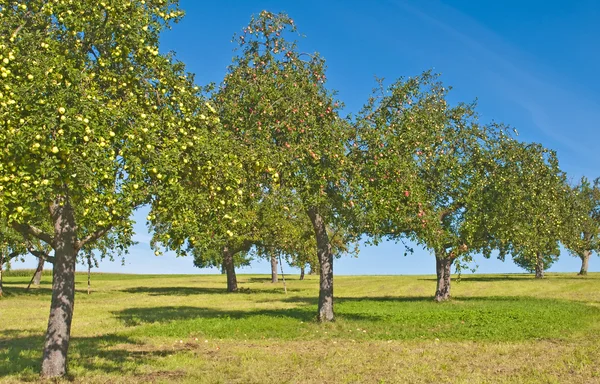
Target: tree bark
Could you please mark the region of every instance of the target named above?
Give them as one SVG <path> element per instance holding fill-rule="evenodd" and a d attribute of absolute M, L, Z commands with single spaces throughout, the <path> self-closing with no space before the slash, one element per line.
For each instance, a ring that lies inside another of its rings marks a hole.
<path fill-rule="evenodd" d="M 45 262 L 45 258 L 41 257 L 39 258 L 38 259 L 38 265 L 34 276 L 33 283 L 35 286 L 39 286 L 41 282 L 41 279 L 43 274 L 43 270 Z"/>
<path fill-rule="evenodd" d="M 577 274 L 583 276 L 587 275 L 588 269 L 589 260 L 591 253 L 590 251 L 584 251 L 580 256 L 582 262 L 581 271 Z"/>
<path fill-rule="evenodd" d="M 233 260 L 234 253 L 226 245 L 223 249 L 223 267 L 226 273 L 227 277 L 227 292 L 236 292 L 238 289 L 237 280 L 234 263 L 234 258 Z"/>
<path fill-rule="evenodd" d="M 317 320 L 321 322 L 328 322 L 334 320 L 333 300 L 334 299 L 333 282 L 333 256 L 330 245 L 325 223 L 315 206 L 308 209 L 308 214 L 313 226 L 315 234 L 317 246 L 317 254 L 320 266 L 320 287 Z"/>
<path fill-rule="evenodd" d="M 542 279 L 544 276 L 544 263 L 541 254 L 538 253 L 536 256 L 535 273 L 535 278 L 538 279 Z"/>
<path fill-rule="evenodd" d="M 53 270 L 52 298 L 49 318 L 42 361 L 42 376 L 48 378 L 64 376 L 67 372 L 67 356 L 74 305 L 75 289 L 75 267 L 78 250 L 76 246 L 76 229 L 74 211 L 67 199 L 58 199 L 50 208 L 54 226 L 54 236 L 53 246 L 55 253 L 55 260 Z"/>
<path fill-rule="evenodd" d="M 302 266 L 300 268 L 300 280 L 304 280 L 305 276 L 305 268 L 306 267 Z"/>
<path fill-rule="evenodd" d="M 271 269 L 272 279 L 272 283 L 276 283 L 278 282 L 278 278 L 277 265 L 278 263 L 276 258 L 275 255 L 271 255 Z"/>
<path fill-rule="evenodd" d="M 41 280 L 44 264 L 45 260 L 44 256 L 34 254 L 38 259 L 38 264 L 33 276 L 28 285 L 26 289 L 28 292 L 32 284 L 35 284 L 37 288 L 38 287 L 39 287 Z"/>
<path fill-rule="evenodd" d="M 436 264 L 437 284 L 435 296 L 435 301 L 438 302 L 446 301 L 450 299 L 451 277 L 451 267 L 454 259 L 445 254 L 441 254 L 437 253 L 436 256 Z"/>

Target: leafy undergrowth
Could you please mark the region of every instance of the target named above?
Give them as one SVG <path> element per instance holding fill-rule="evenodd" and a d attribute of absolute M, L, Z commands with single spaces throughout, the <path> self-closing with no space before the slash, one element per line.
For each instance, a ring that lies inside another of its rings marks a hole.
<path fill-rule="evenodd" d="M 485 382 L 600 382 L 600 273 L 583 278 L 564 274 L 552 274 L 542 281 L 532 279 L 530 275 L 472 275 L 453 283 L 453 300 L 440 304 L 431 301 L 436 282 L 429 276 L 356 276 L 336 277 L 336 323 L 319 324 L 314 321 L 319 278 L 311 276 L 303 282 L 288 276 L 288 295 L 283 293 L 281 284 L 271 284 L 265 276 L 239 275 L 243 292 L 231 294 L 224 293 L 224 276 L 180 276 L 93 274 L 92 294 L 87 296 L 85 275 L 78 275 L 76 308 L 70 353 L 70 379 L 79 382 L 256 382 Z M 50 295 L 50 277 L 46 275 L 40 287 L 25 291 L 28 274 L 16 274 L 5 279 L 5 296 L 0 303 L 0 382 L 37 381 Z"/>

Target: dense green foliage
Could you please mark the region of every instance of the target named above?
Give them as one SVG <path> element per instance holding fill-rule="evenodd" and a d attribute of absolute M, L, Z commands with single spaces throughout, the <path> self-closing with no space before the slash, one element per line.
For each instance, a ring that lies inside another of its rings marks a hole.
<path fill-rule="evenodd" d="M 169 3 L 163 2 L 157 6 L 134 6 L 126 1 L 108 6 L 95 2 L 79 2 L 75 3 L 35 1 L 20 5 L 4 2 L 0 5 L 2 22 L 3 91 L 0 111 L 3 127 L 0 178 L 2 182 L 2 210 L 14 224 L 41 225 L 48 222 L 48 203 L 68 196 L 68 203 L 74 207 L 79 240 L 117 225 L 121 228 L 118 233 L 125 241 L 131 234 L 129 215 L 135 207 L 148 201 L 149 188 L 159 179 L 169 179 L 183 154 L 179 146 L 168 145 L 179 138 L 179 129 L 195 131 L 199 124 L 191 124 L 189 118 L 200 108 L 190 79 L 183 71 L 183 66 L 173 62 L 172 58 L 158 54 L 158 38 L 160 30 L 166 27 L 170 20 L 180 18 L 180 12 Z"/>
<path fill-rule="evenodd" d="M 591 255 L 600 251 L 600 177 L 591 182 L 583 177 L 580 183 L 572 188 L 571 193 L 572 193 L 567 220 L 567 234 L 562 239 L 569 252 L 582 259 L 582 267 L 579 274 L 586 275 L 587 271 L 588 262 Z"/>
<path fill-rule="evenodd" d="M 103 237 L 110 252 L 123 252 L 132 242 L 132 211 L 143 204 L 160 205 L 160 188 L 171 189 L 170 195 L 175 197 L 189 173 L 186 167 L 196 167 L 195 181 L 202 180 L 202 168 L 212 153 L 222 152 L 209 128 L 219 121 L 210 115 L 211 107 L 205 104 L 192 78 L 172 56 L 158 54 L 159 33 L 183 15 L 174 1 L 157 0 L 145 2 L 115 1 L 110 3 L 91 1 L 56 1 L 0 2 L 0 48 L 2 87 L 0 94 L 0 191 L 0 219 L 27 237 L 36 237 L 54 249 L 54 289 L 42 371 L 44 376 L 60 376 L 66 373 L 66 361 L 74 298 L 74 268 L 80 250 L 89 251 L 95 241 Z M 215 174 L 208 168 L 205 179 Z"/>
<path fill-rule="evenodd" d="M 495 191 L 497 206 L 485 213 L 497 217 L 500 224 L 495 230 L 495 238 L 502 257 L 506 254 L 511 254 L 517 264 L 530 271 L 536 271 L 536 277 L 542 277 L 544 269 L 548 268 L 560 253 L 559 244 L 567 232 L 569 197 L 569 189 L 564 172 L 560 170 L 556 154 L 540 145 L 515 142 L 508 142 L 504 148 L 500 147 L 494 160 L 498 166 L 494 171 L 501 182 Z"/>
<path fill-rule="evenodd" d="M 222 83 L 201 88 L 173 55 L 158 52 L 160 34 L 183 16 L 176 0 L 110 1 L 0 1 L 0 296 L 3 268 L 13 258 L 30 253 L 53 264 L 52 299 L 42 365 L 42 376 L 65 376 L 75 293 L 75 264 L 82 261 L 92 268 L 98 258 L 124 256 L 133 242 L 133 212 L 142 205 L 151 206 L 147 221 L 157 257 L 165 250 L 193 256 L 196 267 L 222 267 L 227 273 L 228 291 L 237 291 L 234 267 L 248 264 L 255 257 L 286 260 L 292 265 L 320 272 L 318 301 L 297 294 L 288 311 L 268 309 L 254 313 L 233 308 L 205 311 L 186 306 L 122 310 L 117 317 L 126 327 L 138 327 L 127 337 L 185 337 L 190 335 L 226 339 L 270 337 L 289 340 L 313 340 L 318 326 L 309 321 L 315 303 L 319 322 L 333 321 L 333 259 L 346 254 L 356 254 L 359 238 L 376 244 L 383 239 L 415 241 L 436 255 L 436 302 L 450 299 L 451 265 L 460 270 L 478 254 L 511 256 L 517 264 L 541 277 L 560 254 L 561 243 L 583 260 L 580 274 L 586 274 L 589 255 L 600 250 L 600 179 L 570 187 L 554 152 L 538 144 L 517 141 L 502 124 L 482 124 L 473 104 L 449 104 L 447 87 L 431 72 L 397 80 L 387 87 L 382 79 L 357 116 L 341 118 L 342 104 L 327 86 L 325 60 L 317 53 L 300 53 L 295 23 L 288 15 L 261 11 L 235 39 L 237 51 Z M 543 337 L 558 338 L 597 317 L 596 308 L 563 300 L 466 300 L 443 307 L 420 300 L 401 302 L 381 296 L 363 300 L 356 296 L 342 298 L 338 312 L 341 324 L 326 329 L 341 340 L 356 326 L 372 340 L 439 337 L 451 340 L 517 341 Z"/>

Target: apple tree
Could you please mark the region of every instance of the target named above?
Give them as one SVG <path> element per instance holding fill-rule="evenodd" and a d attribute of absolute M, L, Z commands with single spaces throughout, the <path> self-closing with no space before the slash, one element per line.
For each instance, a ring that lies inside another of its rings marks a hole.
<path fill-rule="evenodd" d="M 500 143 L 493 176 L 499 180 L 495 185 L 493 197 L 495 204 L 489 208 L 488 214 L 496 219 L 492 230 L 495 247 L 500 250 L 500 258 L 511 255 L 516 263 L 526 269 L 535 272 L 535 278 L 543 278 L 544 270 L 560 256 L 560 243 L 568 234 L 570 195 L 565 173 L 561 170 L 555 153 L 536 143 L 524 143 L 513 140 Z"/>
<path fill-rule="evenodd" d="M 468 258 L 471 253 L 487 247 L 487 236 L 473 236 L 474 224 L 487 202 L 483 196 L 488 180 L 483 160 L 487 143 L 499 139 L 499 130 L 492 126 L 486 127 L 478 125 L 472 105 L 462 104 L 451 108 L 446 101 L 448 91 L 432 73 L 427 72 L 412 78 L 400 79 L 387 88 L 380 85 L 357 118 L 360 129 L 360 140 L 356 143 L 359 162 L 363 164 L 361 168 L 362 183 L 356 198 L 364 213 L 362 219 L 365 231 L 376 244 L 381 238 L 397 240 L 409 238 L 431 250 L 436 256 L 437 288 L 435 297 L 438 302 L 449 298 L 451 265 L 459 257 Z"/>
<path fill-rule="evenodd" d="M 417 162 L 415 157 L 420 154 L 419 147 L 428 145 L 434 140 L 428 127 L 430 114 L 438 108 L 439 104 L 433 92 L 435 77 L 428 72 L 409 79 L 401 78 L 386 88 L 381 79 L 369 99 L 355 119 L 356 136 L 351 140 L 349 154 L 357 170 L 354 176 L 356 187 L 351 189 L 351 197 L 347 203 L 350 207 L 359 207 L 358 221 L 360 232 L 366 235 L 376 245 L 382 238 L 399 239 L 406 237 L 412 228 L 419 223 L 416 213 L 423 196 L 422 186 L 417 177 Z"/>
<path fill-rule="evenodd" d="M 160 32 L 182 16 L 176 1 L 166 0 L 127 1 L 123 0 L 103 1 L 14 1 L 0 0 L 0 75 L 2 79 L 0 94 L 0 213 L 16 231 L 39 239 L 54 249 L 52 300 L 42 362 L 42 377 L 64 376 L 67 369 L 67 358 L 75 292 L 75 266 L 79 252 L 113 231 L 119 234 L 119 243 L 126 245 L 132 234 L 131 213 L 138 207 L 151 201 L 157 190 L 176 185 L 187 153 L 198 143 L 210 141 L 209 127 L 217 123 L 206 116 L 210 113 L 192 79 L 172 56 L 161 54 L 158 48 Z"/>
<path fill-rule="evenodd" d="M 325 61 L 316 54 L 300 54 L 294 41 L 295 25 L 287 15 L 263 11 L 257 17 L 253 17 L 250 23 L 236 39 L 239 45 L 238 52 L 223 82 L 213 97 L 215 104 L 224 113 L 220 113 L 224 127 L 234 134 L 236 139 L 253 147 L 261 164 L 272 172 L 268 182 L 264 187 L 270 189 L 278 189 L 289 194 L 289 198 L 301 202 L 301 211 L 308 215 L 312 225 L 317 246 L 317 254 L 320 266 L 320 292 L 317 318 L 321 321 L 330 321 L 334 319 L 333 304 L 333 254 L 326 226 L 345 220 L 349 216 L 341 214 L 349 183 L 348 172 L 347 145 L 354 132 L 350 125 L 338 117 L 339 104 L 325 86 Z"/>
<path fill-rule="evenodd" d="M 579 275 L 587 275 L 589 260 L 592 253 L 600 253 L 600 177 L 591 182 L 583 176 L 579 184 L 571 188 L 571 203 L 569 207 L 571 210 L 568 216 L 568 227 L 569 235 L 562 241 L 571 254 L 581 259 L 582 264 Z"/>
<path fill-rule="evenodd" d="M 232 292 L 238 291 L 235 267 L 247 264 L 250 249 L 259 239 L 263 223 L 260 214 L 267 201 L 260 175 L 266 174 L 256 165 L 257 161 L 250 148 L 236 140 L 219 124 L 211 130 L 213 137 L 206 148 L 201 144 L 196 145 L 195 153 L 184 161 L 184 173 L 179 179 L 177 184 L 159 193 L 153 203 L 152 213 L 147 217 L 149 227 L 153 232 L 152 244 L 159 256 L 162 248 L 173 251 L 179 256 L 192 255 L 196 267 L 221 267 L 227 275 L 227 291 Z M 217 111 L 212 105 L 211 106 L 211 118 L 220 121 Z M 213 149 L 218 141 L 219 152 Z"/>
<path fill-rule="evenodd" d="M 496 203 L 489 195 L 497 180 L 492 176 L 493 144 L 506 138 L 503 127 L 480 125 L 474 114 L 473 105 L 461 105 L 452 108 L 440 108 L 437 122 L 432 122 L 432 126 L 438 128 L 439 140 L 433 145 L 420 148 L 418 162 L 418 176 L 425 192 L 417 214 L 422 222 L 411 229 L 411 237 L 419 243 L 432 250 L 436 259 L 437 286 L 435 296 L 435 301 L 444 301 L 450 298 L 451 268 L 454 263 L 459 269 L 463 264 L 471 261 L 474 254 L 481 253 L 489 257 L 494 245 L 489 230 L 495 218 L 489 215 L 489 206 Z"/>
<path fill-rule="evenodd" d="M 200 268 L 216 267 L 220 268 L 227 278 L 227 292 L 238 292 L 238 286 L 237 277 L 235 269 L 245 266 L 249 266 L 252 260 L 250 250 L 253 244 L 250 240 L 226 240 L 220 245 L 213 245 L 214 249 L 205 247 L 205 244 L 199 243 L 197 245 L 189 247 L 188 251 L 193 257 L 194 266 Z"/>

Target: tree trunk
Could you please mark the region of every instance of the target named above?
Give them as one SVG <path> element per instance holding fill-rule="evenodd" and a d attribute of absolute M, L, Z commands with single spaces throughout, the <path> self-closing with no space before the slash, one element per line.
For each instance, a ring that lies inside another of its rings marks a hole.
<path fill-rule="evenodd" d="M 450 299 L 451 277 L 451 268 L 453 261 L 453 259 L 449 257 L 445 254 L 436 254 L 436 263 L 437 285 L 435 296 L 435 301 L 440 302 Z"/>
<path fill-rule="evenodd" d="M 535 278 L 538 279 L 542 279 L 544 276 L 544 263 L 541 254 L 538 253 L 536 256 L 535 273 Z"/>
<path fill-rule="evenodd" d="M 580 272 L 577 274 L 583 276 L 587 275 L 589 260 L 591 253 L 590 251 L 584 251 L 583 254 L 580 255 L 581 261 L 582 259 L 582 264 Z"/>
<path fill-rule="evenodd" d="M 35 284 L 38 288 L 40 283 L 44 265 L 45 259 L 43 256 L 38 256 L 38 265 L 26 289 L 28 292 L 32 284 Z"/>
<path fill-rule="evenodd" d="M 276 283 L 278 282 L 278 278 L 277 265 L 278 263 L 276 258 L 275 255 L 271 255 L 271 269 L 272 279 L 272 283 Z"/>
<path fill-rule="evenodd" d="M 223 248 L 223 267 L 226 272 L 227 278 L 227 292 L 236 292 L 238 289 L 233 256 L 235 255 L 233 253 L 227 246 Z"/>
<path fill-rule="evenodd" d="M 42 376 L 48 378 L 64 376 L 67 371 L 67 355 L 70 338 L 70 332 L 74 306 L 75 288 L 75 268 L 78 249 L 76 249 L 76 229 L 73 209 L 67 199 L 60 199 L 51 206 L 51 212 L 54 225 L 54 240 L 55 260 L 53 268 L 53 275 L 52 298 L 49 318 L 42 361 Z"/>
<path fill-rule="evenodd" d="M 302 266 L 300 268 L 300 280 L 304 280 L 305 274 L 305 268 L 306 267 Z"/>
<path fill-rule="evenodd" d="M 43 257 L 39 257 L 38 260 L 38 265 L 34 276 L 33 283 L 37 288 L 40 285 L 43 273 L 44 266 L 45 262 L 45 260 Z"/>
<path fill-rule="evenodd" d="M 334 298 L 333 285 L 333 256 L 324 220 L 315 207 L 308 208 L 308 214 L 314 229 L 317 245 L 317 254 L 320 266 L 320 287 L 317 320 L 323 322 L 334 321 L 333 298 Z"/>

